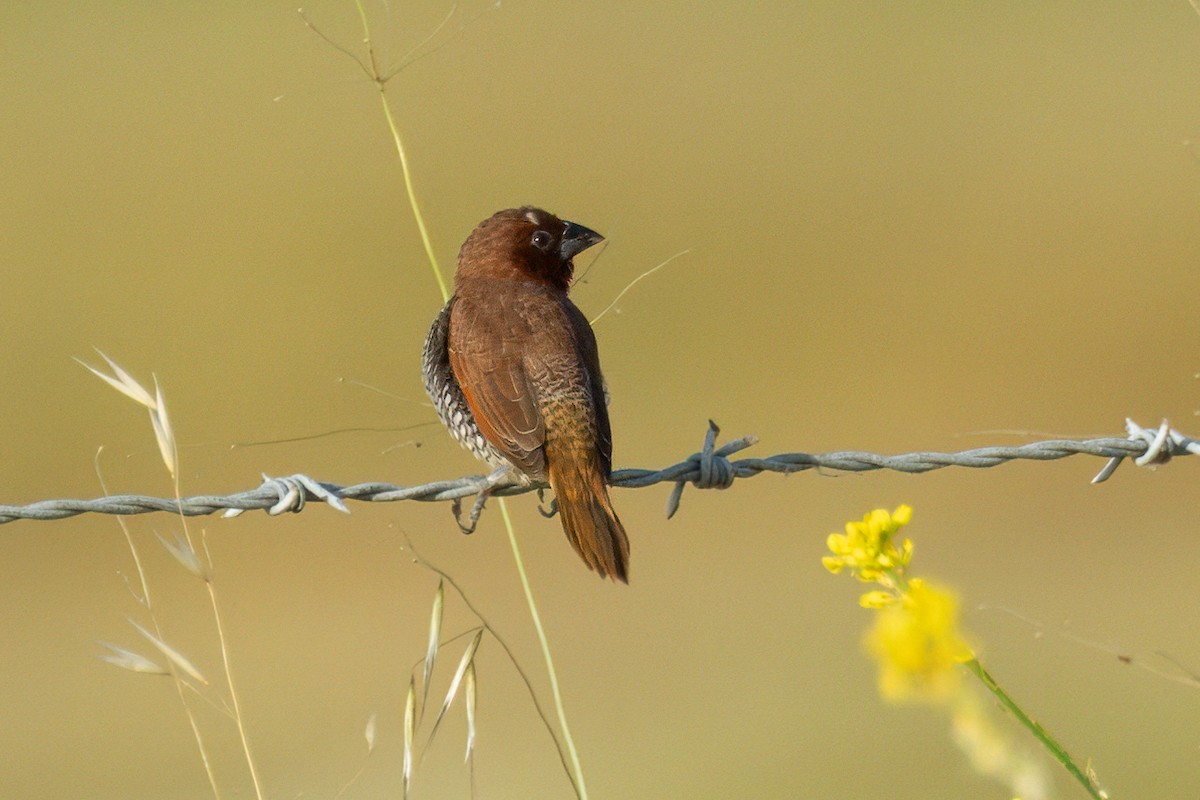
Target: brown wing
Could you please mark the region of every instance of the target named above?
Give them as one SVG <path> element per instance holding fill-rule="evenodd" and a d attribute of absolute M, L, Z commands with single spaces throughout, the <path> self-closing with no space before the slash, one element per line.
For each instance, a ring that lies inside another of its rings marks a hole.
<path fill-rule="evenodd" d="M 570 300 L 564 298 L 563 304 L 574 333 L 576 345 L 587 374 L 591 398 L 596 420 L 597 438 L 597 448 L 601 456 L 604 477 L 607 482 L 611 472 L 611 462 L 612 444 L 610 420 L 607 410 L 607 394 L 600 368 L 598 352 L 595 336 L 585 316 Z"/>
<path fill-rule="evenodd" d="M 488 308 L 470 298 L 457 297 L 451 313 L 448 346 L 451 368 L 479 428 L 485 439 L 516 466 L 531 477 L 545 479 L 545 461 L 543 449 L 545 429 L 535 396 L 522 363 L 522 342 L 528 335 L 519 318 L 489 312 Z"/>

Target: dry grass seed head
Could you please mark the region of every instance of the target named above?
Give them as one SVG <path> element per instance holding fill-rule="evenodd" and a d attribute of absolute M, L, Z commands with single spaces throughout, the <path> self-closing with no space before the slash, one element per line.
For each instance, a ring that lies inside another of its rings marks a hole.
<path fill-rule="evenodd" d="M 410 682 L 407 693 L 404 717 L 404 748 L 403 771 L 403 797 L 407 800 L 412 778 L 414 759 L 415 717 L 415 691 L 414 678 L 410 677 Z"/>
<path fill-rule="evenodd" d="M 432 607 L 427 652 L 425 657 L 423 673 L 423 686 L 422 713 L 427 703 L 430 680 L 435 664 L 439 643 L 442 624 L 444 605 L 444 580 L 440 580 L 434 596 Z"/>
<path fill-rule="evenodd" d="M 165 400 L 155 375 L 156 408 L 149 413 L 162 459 L 173 479 L 177 473 L 176 442 L 165 404 Z"/>
<path fill-rule="evenodd" d="M 170 542 L 156 531 L 155 535 L 166 550 L 188 571 L 206 582 L 212 580 L 207 566 L 195 550 L 190 540 L 174 533 L 175 542 Z"/>
<path fill-rule="evenodd" d="M 464 761 L 470 761 L 473 754 L 476 738 L 476 708 L 477 692 L 475 668 L 473 662 L 468 667 L 466 674 L 466 702 L 467 740 Z"/>
<path fill-rule="evenodd" d="M 375 748 L 376 742 L 376 732 L 377 714 L 373 711 L 369 716 L 365 725 L 364 734 L 368 748 L 368 754 L 372 753 Z"/>
<path fill-rule="evenodd" d="M 210 683 L 197 668 L 184 656 L 153 633 L 135 621 L 130 619 L 130 624 L 149 641 L 178 669 L 201 684 L 206 686 Z"/>
<path fill-rule="evenodd" d="M 97 643 L 113 652 L 101 655 L 100 659 L 106 662 L 130 671 L 145 674 L 170 675 L 168 670 L 142 655 L 111 643 L 102 641 Z"/>
<path fill-rule="evenodd" d="M 112 377 L 78 359 L 76 361 L 114 388 L 148 410 L 161 456 L 165 465 L 172 476 L 176 475 L 177 462 L 176 457 L 176 444 L 172 427 L 167 413 L 161 388 L 155 377 L 155 392 L 153 397 L 148 390 L 119 365 L 97 348 L 97 353 L 103 358 L 113 372 Z"/>
<path fill-rule="evenodd" d="M 483 629 L 479 629 L 466 649 L 460 661 L 443 702 L 434 721 L 429 737 L 429 743 L 431 743 L 445 714 L 452 703 L 461 685 L 468 668 L 473 662 L 474 657 L 483 635 Z"/>

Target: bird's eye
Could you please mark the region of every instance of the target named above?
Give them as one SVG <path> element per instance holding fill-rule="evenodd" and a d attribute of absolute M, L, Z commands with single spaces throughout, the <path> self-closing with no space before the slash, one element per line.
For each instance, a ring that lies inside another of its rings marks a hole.
<path fill-rule="evenodd" d="M 539 230 L 533 234 L 531 242 L 537 249 L 545 251 L 550 247 L 552 241 L 552 237 L 547 231 Z"/>

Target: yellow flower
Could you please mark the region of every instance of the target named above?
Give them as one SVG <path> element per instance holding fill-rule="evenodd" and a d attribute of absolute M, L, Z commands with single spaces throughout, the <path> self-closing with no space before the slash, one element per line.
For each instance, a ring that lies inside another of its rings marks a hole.
<path fill-rule="evenodd" d="M 877 661 L 879 691 L 887 700 L 927 702 L 953 710 L 958 739 L 978 770 L 1009 782 L 1018 797 L 1045 797 L 1047 783 L 1036 764 L 1011 752 L 983 723 L 960 680 L 965 672 L 973 673 L 982 683 L 1082 785 L 1094 800 L 1103 800 L 1109 796 L 1100 789 L 1089 766 L 1086 773 L 1048 732 L 1027 715 L 981 665 L 959 631 L 957 602 L 952 593 L 906 574 L 912 560 L 913 544 L 905 538 L 898 547 L 894 537 L 911 519 L 912 509 L 904 504 L 891 513 L 879 508 L 865 515 L 862 521 L 847 523 L 844 533 L 830 534 L 826 541 L 832 555 L 823 556 L 822 563 L 833 574 L 846 570 L 863 582 L 873 582 L 882 588 L 862 593 L 859 605 L 879 611 L 874 625 L 864 638 L 864 647 Z"/>
<path fill-rule="evenodd" d="M 895 593 L 891 592 L 877 590 L 864 593 L 860 598 L 860 606 L 866 608 L 881 609 L 893 605 L 898 602 L 899 598 Z"/>
<path fill-rule="evenodd" d="M 973 658 L 973 653 L 958 631 L 957 600 L 948 592 L 934 587 L 920 579 L 912 579 L 897 600 L 880 610 L 876 623 L 866 636 L 865 646 L 880 664 L 879 689 L 885 698 L 897 701 L 910 700 L 943 701 L 952 698 L 958 690 L 962 673 L 958 665 Z"/>
<path fill-rule="evenodd" d="M 826 569 L 835 574 L 848 568 L 861 582 L 881 582 L 889 573 L 900 577 L 912 559 L 913 547 L 911 540 L 905 539 L 898 548 L 894 540 L 896 533 L 911 520 L 912 508 L 902 504 L 892 514 L 880 508 L 866 514 L 862 521 L 847 522 L 844 533 L 829 534 L 826 545 L 834 555 L 823 557 L 822 562 Z"/>

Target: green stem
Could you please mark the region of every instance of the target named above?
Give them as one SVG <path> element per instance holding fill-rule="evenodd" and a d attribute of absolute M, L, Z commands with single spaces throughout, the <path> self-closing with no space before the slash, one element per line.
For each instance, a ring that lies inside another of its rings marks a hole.
<path fill-rule="evenodd" d="M 422 214 L 418 204 L 405 150 L 398 127 L 390 108 L 384 89 L 384 84 L 380 81 L 379 86 L 382 107 L 398 153 L 408 197 L 427 257 L 430 263 L 444 302 L 448 301 L 450 294 L 435 255 L 433 246 Z"/>
<path fill-rule="evenodd" d="M 374 51 L 368 17 L 361 0 L 355 0 L 363 30 L 363 40 L 366 45 L 369 61 L 369 66 L 356 58 L 359 64 L 377 85 L 385 118 L 392 136 L 400 161 L 408 199 L 419 231 L 426 254 L 432 269 L 444 302 L 449 300 L 450 294 L 436 257 L 423 215 L 417 200 L 406 153 L 397 123 L 387 100 L 386 91 L 386 83 L 391 76 L 386 76 L 381 73 Z"/>
<path fill-rule="evenodd" d="M 570 757 L 574 774 L 571 776 L 577 796 L 582 800 L 587 800 L 587 791 L 577 751 L 569 728 L 550 648 L 526 572 L 514 528 L 504 498 L 499 498 L 499 506 L 533 623 L 539 639 L 551 686 L 563 738 Z"/>
<path fill-rule="evenodd" d="M 973 658 L 964 664 L 1018 721 L 1030 731 L 1056 760 L 1077 780 L 1094 800 L 1107 800 L 1107 795 L 1101 792 L 1094 782 L 1073 760 L 1062 745 L 1040 724 L 1028 716 L 996 681 L 977 659 Z"/>

